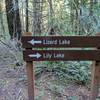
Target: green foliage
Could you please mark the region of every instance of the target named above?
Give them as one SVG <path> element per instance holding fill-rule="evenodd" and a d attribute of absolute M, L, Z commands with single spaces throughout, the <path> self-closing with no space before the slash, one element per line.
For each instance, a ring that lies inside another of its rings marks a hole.
<path fill-rule="evenodd" d="M 78 82 L 78 81 L 84 84 L 85 84 L 89 81 L 90 77 L 90 63 L 88 62 L 84 62 L 80 61 L 82 62 L 74 62 L 70 64 L 69 65 L 68 70 L 67 68 L 68 72 L 68 75 L 71 76 L 72 79 Z"/>
<path fill-rule="evenodd" d="M 87 84 L 89 82 L 90 78 L 90 67 L 91 63 L 89 62 L 82 61 L 78 62 L 73 62 L 70 61 L 66 62 L 44 62 L 43 67 L 36 67 L 36 75 L 38 72 L 38 75 L 42 73 L 40 72 L 43 72 L 43 70 L 47 72 L 50 72 L 61 81 L 65 82 L 65 83 L 69 81 L 67 80 L 72 80 L 78 83 L 83 84 Z"/>

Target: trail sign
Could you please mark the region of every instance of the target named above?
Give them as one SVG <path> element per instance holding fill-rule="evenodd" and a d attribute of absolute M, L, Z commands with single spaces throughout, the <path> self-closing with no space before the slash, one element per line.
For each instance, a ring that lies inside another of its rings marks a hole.
<path fill-rule="evenodd" d="M 26 66 L 28 79 L 28 90 L 29 100 L 34 100 L 34 85 L 33 68 L 33 61 L 70 61 L 82 61 L 80 60 L 87 61 L 94 61 L 93 68 L 91 87 L 92 92 L 91 93 L 91 100 L 96 100 L 97 94 L 98 94 L 99 84 L 98 86 L 100 79 L 100 45 L 100 36 L 28 36 L 30 35 L 32 35 L 28 32 L 24 34 L 28 35 L 26 36 L 23 36 L 21 42 L 22 40 L 22 47 L 25 48 L 23 52 L 23 58 L 26 62 Z M 36 50 L 31 49 L 33 48 L 68 48 L 69 46 L 70 50 Z M 93 48 L 90 50 L 80 50 L 75 48 Z"/>
<path fill-rule="evenodd" d="M 94 60 L 99 61 L 100 61 L 100 50 L 26 50 L 23 52 L 24 58 L 24 60 L 27 61 L 64 61 L 73 60 L 71 61 L 76 60 L 81 61 L 81 60 L 85 61 L 90 60 L 96 61 Z"/>
<path fill-rule="evenodd" d="M 52 47 L 54 48 L 57 47 L 89 47 L 87 48 L 92 47 L 100 47 L 100 36 L 30 36 L 26 37 L 28 36 L 24 36 L 22 37 L 22 41 L 23 45 L 22 43 L 23 48 L 39 48 L 50 47 L 48 48 Z"/>

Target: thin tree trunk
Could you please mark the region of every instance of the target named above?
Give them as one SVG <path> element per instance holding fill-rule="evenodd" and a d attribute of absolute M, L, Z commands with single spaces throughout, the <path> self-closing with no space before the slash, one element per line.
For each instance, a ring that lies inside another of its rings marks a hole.
<path fill-rule="evenodd" d="M 42 7 L 40 6 L 41 4 L 40 0 L 33 0 L 33 14 L 34 12 L 33 17 L 33 26 L 34 30 L 33 31 L 34 35 L 40 35 L 41 34 L 41 30 L 42 18 L 42 12 L 40 8 Z"/>
<path fill-rule="evenodd" d="M 18 0 L 15 0 L 15 4 L 16 8 L 14 13 L 15 15 L 15 37 L 19 38 L 17 39 L 20 40 L 22 34 L 21 31 L 22 33 L 21 28 L 21 23 L 20 18 L 19 9 Z"/>
<path fill-rule="evenodd" d="M 22 26 L 21 24 L 22 28 L 22 32 L 25 32 L 26 31 L 25 22 L 24 9 L 24 3 L 26 3 L 22 0 L 21 0 L 22 4 L 20 5 L 22 5 L 21 14 L 21 22 Z"/>
<path fill-rule="evenodd" d="M 71 3 L 70 6 L 70 19 L 71 25 L 72 29 L 71 27 L 72 30 L 71 30 L 73 33 L 74 25 L 74 12 L 73 7 L 73 3 Z"/>
<path fill-rule="evenodd" d="M 52 0 L 48 0 L 49 6 L 49 27 L 50 29 L 53 28 L 53 7 Z"/>
<path fill-rule="evenodd" d="M 29 30 L 29 29 L 28 26 L 29 28 L 28 19 L 29 21 L 28 16 L 28 0 L 26 0 L 26 32 L 30 31 Z"/>

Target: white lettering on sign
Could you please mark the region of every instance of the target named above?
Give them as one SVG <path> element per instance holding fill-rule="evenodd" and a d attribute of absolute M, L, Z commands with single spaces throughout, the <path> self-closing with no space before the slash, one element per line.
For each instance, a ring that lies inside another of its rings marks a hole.
<path fill-rule="evenodd" d="M 52 44 L 56 45 L 57 44 L 57 40 L 43 40 L 43 44 L 49 44 L 47 45 Z"/>
<path fill-rule="evenodd" d="M 65 55 L 60 53 L 56 54 L 56 53 L 51 54 L 49 53 L 44 53 L 43 56 L 43 58 L 48 59 L 57 58 L 55 59 L 59 58 L 57 59 L 64 58 Z"/>
<path fill-rule="evenodd" d="M 46 45 L 44 44 L 49 45 L 53 45 L 51 44 L 58 45 L 70 45 L 70 40 L 65 40 L 67 39 L 63 40 L 59 40 L 61 39 L 57 40 L 43 40 L 43 44 Z"/>
<path fill-rule="evenodd" d="M 70 40 L 59 40 L 59 44 L 62 45 L 60 44 L 64 45 L 62 44 L 70 45 Z"/>
<path fill-rule="evenodd" d="M 43 43 L 45 45 L 70 45 L 71 41 L 69 40 L 65 40 L 67 39 L 63 40 L 59 39 L 60 40 L 52 40 L 44 39 L 43 41 L 37 40 L 31 39 L 33 40 L 31 40 L 27 42 L 33 45 L 38 44 L 42 44 Z"/>
<path fill-rule="evenodd" d="M 64 54 L 59 54 L 61 53 L 57 54 L 54 53 L 53 56 L 54 54 L 54 58 L 64 58 Z"/>
<path fill-rule="evenodd" d="M 51 59 L 52 58 L 52 54 L 48 53 L 44 53 L 43 56 L 43 58 L 47 58 Z"/>

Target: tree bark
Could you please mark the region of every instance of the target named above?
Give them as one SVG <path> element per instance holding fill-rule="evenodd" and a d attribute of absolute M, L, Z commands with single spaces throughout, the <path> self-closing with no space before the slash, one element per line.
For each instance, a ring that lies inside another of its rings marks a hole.
<path fill-rule="evenodd" d="M 53 27 L 53 18 L 54 16 L 53 13 L 54 15 L 53 11 L 54 13 L 53 8 L 52 0 L 48 0 L 49 6 L 49 28 L 52 29 Z"/>
<path fill-rule="evenodd" d="M 6 7 L 6 11 L 8 24 L 9 33 L 11 37 L 12 40 L 13 37 L 13 29 L 14 31 L 13 22 L 14 15 L 13 4 L 13 0 L 5 0 Z"/>
<path fill-rule="evenodd" d="M 28 0 L 26 0 L 26 32 L 30 31 L 29 30 L 29 29 L 28 26 L 29 28 L 28 19 L 29 21 L 28 16 Z"/>
<path fill-rule="evenodd" d="M 13 0 L 15 1 L 11 0 L 5 0 L 6 7 L 6 11 L 8 24 L 9 33 L 11 37 L 11 39 L 16 38 L 19 40 L 20 40 L 21 36 L 21 24 L 19 11 L 18 0 Z"/>
<path fill-rule="evenodd" d="M 18 0 L 15 0 L 15 7 L 16 5 L 15 14 L 15 37 L 19 38 L 17 39 L 20 40 L 22 34 L 21 31 L 21 22 L 20 18 L 19 9 Z"/>
<path fill-rule="evenodd" d="M 33 31 L 34 35 L 40 35 L 41 33 L 41 28 L 42 20 L 42 16 L 41 5 L 41 1 L 39 0 L 33 0 L 33 28 L 34 30 Z"/>

